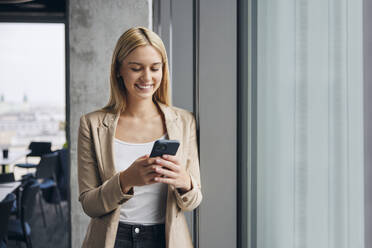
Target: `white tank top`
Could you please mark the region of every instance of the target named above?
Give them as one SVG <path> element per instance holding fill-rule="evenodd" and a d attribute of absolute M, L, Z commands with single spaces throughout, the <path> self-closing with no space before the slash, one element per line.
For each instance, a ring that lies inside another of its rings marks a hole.
<path fill-rule="evenodd" d="M 133 197 L 121 205 L 120 214 L 120 221 L 131 224 L 137 224 L 148 225 L 165 223 L 165 217 L 167 194 L 167 184 L 161 183 L 149 184 L 151 185 L 137 186 L 133 187 L 134 193 Z M 118 172 L 126 169 L 138 158 L 146 154 L 150 154 L 155 141 L 144 143 L 130 143 L 114 138 L 114 155 L 116 171 Z M 165 139 L 166 135 L 165 135 L 158 139 Z"/>

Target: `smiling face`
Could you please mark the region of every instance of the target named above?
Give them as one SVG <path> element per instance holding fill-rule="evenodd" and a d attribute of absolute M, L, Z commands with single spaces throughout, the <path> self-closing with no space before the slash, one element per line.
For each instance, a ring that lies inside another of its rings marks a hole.
<path fill-rule="evenodd" d="M 152 46 L 148 45 L 138 47 L 131 52 L 122 62 L 119 72 L 120 75 L 123 79 L 125 87 L 127 91 L 129 100 L 137 100 L 152 99 L 152 96 L 160 86 L 163 74 L 162 69 L 162 59 L 161 54 Z"/>

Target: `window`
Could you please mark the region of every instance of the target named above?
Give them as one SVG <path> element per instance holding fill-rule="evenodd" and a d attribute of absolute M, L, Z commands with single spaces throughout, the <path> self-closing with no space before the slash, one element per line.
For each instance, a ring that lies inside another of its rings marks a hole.
<path fill-rule="evenodd" d="M 255 1 L 257 26 L 252 29 L 258 32 L 251 37 L 256 45 L 251 47 L 251 53 L 255 48 L 257 55 L 253 58 L 251 67 L 256 76 L 251 78 L 252 90 L 248 95 L 252 100 L 256 115 L 251 117 L 252 129 L 248 132 L 255 137 L 248 153 L 255 157 L 249 164 L 251 170 L 248 202 L 251 210 L 248 221 L 250 244 L 250 248 L 282 248 L 315 247 L 319 248 L 364 247 L 363 112 L 362 1 L 310 1 L 306 0 L 294 1 L 265 1 Z"/>
<path fill-rule="evenodd" d="M 0 146 L 14 149 L 27 147 L 31 141 L 51 141 L 53 148 L 61 148 L 66 141 L 65 128 L 65 32 L 64 24 L 20 23 L 0 23 L 0 30 L 0 124 Z"/>

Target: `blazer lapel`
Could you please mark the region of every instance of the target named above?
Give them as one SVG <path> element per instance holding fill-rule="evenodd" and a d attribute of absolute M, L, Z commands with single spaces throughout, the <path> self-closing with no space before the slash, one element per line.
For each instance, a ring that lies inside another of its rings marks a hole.
<path fill-rule="evenodd" d="M 169 139 L 176 140 L 181 140 L 182 137 L 180 136 L 182 133 L 179 126 L 177 114 L 169 107 L 159 102 L 157 102 L 158 105 L 162 112 L 163 112 L 167 131 L 168 137 Z M 168 224 L 172 222 L 174 208 L 171 207 L 177 205 L 175 204 L 172 205 L 172 197 L 170 197 L 173 193 L 175 189 L 173 185 L 168 185 L 167 195 L 166 206 L 166 228 L 170 229 L 169 228 Z"/>
<path fill-rule="evenodd" d="M 168 106 L 159 102 L 157 102 L 158 105 L 164 116 L 166 128 L 167 130 L 168 138 L 174 140 L 172 139 L 176 139 L 179 140 L 180 136 L 179 137 L 180 133 L 179 126 L 177 121 L 178 119 L 178 117 L 174 111 Z"/>
<path fill-rule="evenodd" d="M 98 127 L 98 131 L 100 146 L 100 150 L 102 159 L 102 163 L 104 176 L 104 181 L 110 178 L 117 173 L 114 164 L 114 155 L 113 142 L 115 134 L 117 123 L 120 115 L 118 114 L 106 113 L 101 126 Z"/>

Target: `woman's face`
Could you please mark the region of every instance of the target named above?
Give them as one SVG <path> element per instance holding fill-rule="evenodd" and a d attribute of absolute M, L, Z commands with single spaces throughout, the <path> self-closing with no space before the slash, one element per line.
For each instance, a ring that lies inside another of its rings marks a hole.
<path fill-rule="evenodd" d="M 160 53 L 152 46 L 148 45 L 149 46 L 142 46 L 138 47 L 134 50 L 124 59 L 120 68 L 119 73 L 124 81 L 125 87 L 129 95 L 128 97 L 133 100 L 138 99 L 138 100 L 143 99 L 152 98 L 152 96 L 160 86 L 162 78 L 162 58 Z"/>

